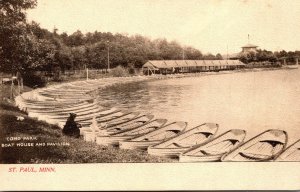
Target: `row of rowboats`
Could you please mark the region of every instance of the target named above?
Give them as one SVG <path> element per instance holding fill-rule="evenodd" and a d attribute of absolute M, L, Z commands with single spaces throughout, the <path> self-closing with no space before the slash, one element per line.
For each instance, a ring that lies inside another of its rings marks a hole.
<path fill-rule="evenodd" d="M 282 130 L 273 129 L 267 130 L 252 138 L 245 142 L 246 130 L 236 129 L 229 130 L 219 135 L 215 136 L 220 126 L 214 123 L 205 123 L 190 129 L 186 129 L 188 123 L 179 121 L 167 124 L 165 119 L 160 119 L 148 120 L 148 122 L 143 122 L 139 124 L 143 124 L 132 128 L 124 129 L 124 125 L 120 124 L 97 130 L 90 129 L 84 131 L 84 139 L 102 145 L 111 145 L 120 147 L 122 149 L 145 150 L 152 155 L 174 158 L 178 158 L 180 162 L 226 161 L 236 161 L 240 162 L 247 161 L 300 161 L 300 153 L 299 148 L 300 144 L 300 140 L 296 142 L 287 148 L 286 147 L 288 136 L 286 132 Z M 125 124 L 134 124 L 140 120 L 136 119 Z"/>

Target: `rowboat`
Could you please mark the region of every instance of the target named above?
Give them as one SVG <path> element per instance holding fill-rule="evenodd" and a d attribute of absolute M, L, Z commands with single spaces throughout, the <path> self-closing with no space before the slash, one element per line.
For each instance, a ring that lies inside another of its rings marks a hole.
<path fill-rule="evenodd" d="M 121 123 L 116 125 L 114 124 L 108 124 L 104 127 L 99 126 L 95 118 L 94 120 L 93 118 L 92 123 L 89 127 L 84 127 L 80 129 L 80 134 L 82 134 L 85 141 L 96 141 L 96 134 L 99 134 L 99 132 L 103 133 L 104 131 L 104 135 L 108 135 L 119 131 L 121 130 L 116 127 L 121 127 L 125 126 L 136 123 L 137 124 L 141 123 L 143 124 L 151 120 L 155 116 L 151 115 L 144 115 L 137 117 L 130 120 L 126 122 Z M 108 129 L 113 129 L 109 131 L 108 130 Z"/>
<path fill-rule="evenodd" d="M 278 130 L 272 129 L 264 132 L 254 137 L 243 144 L 240 147 L 225 155 L 220 159 L 223 161 L 266 161 L 274 159 L 285 149 L 287 141 L 287 137 L 288 137 L 286 132 L 282 130 Z"/>
<path fill-rule="evenodd" d="M 87 86 L 78 85 L 74 84 L 69 84 L 68 89 L 71 90 L 80 90 L 80 89 L 85 91 L 89 91 L 94 89 L 100 86 L 98 86 L 98 85 L 93 87 Z"/>
<path fill-rule="evenodd" d="M 55 98 L 58 99 L 56 98 L 72 99 L 82 99 L 93 98 L 90 95 L 86 94 L 82 95 L 84 94 L 64 94 L 50 93 L 46 93 L 42 92 L 44 93 L 38 93 L 43 96 Z"/>
<path fill-rule="evenodd" d="M 134 129 L 145 124 L 146 123 L 151 121 L 154 117 L 155 116 L 150 114 L 148 115 L 143 115 L 136 118 L 130 121 L 125 122 L 118 124 L 112 124 L 108 123 L 105 130 L 110 134 L 112 134 L 118 132 L 124 131 L 132 129 Z"/>
<path fill-rule="evenodd" d="M 114 114 L 116 114 L 120 113 L 120 115 L 126 113 L 118 109 L 114 108 L 109 109 L 107 108 L 100 108 L 95 111 L 92 111 L 84 112 L 84 114 L 77 114 L 76 121 L 81 124 L 90 124 L 91 121 L 93 117 L 96 117 L 97 119 L 106 116 Z M 59 121 L 64 121 L 66 117 L 64 116 L 50 116 L 50 119 L 53 119 Z"/>
<path fill-rule="evenodd" d="M 114 108 L 110 109 L 104 109 L 101 113 L 97 113 L 98 117 L 103 117 L 101 118 L 106 119 L 106 117 L 111 119 L 125 115 L 124 114 L 124 112 Z M 54 124 L 58 124 L 59 127 L 63 127 L 65 124 L 66 123 L 66 119 L 47 119 L 47 121 L 52 123 Z M 92 117 L 95 117 L 95 114 L 91 113 L 89 116 L 89 118 L 91 117 L 91 120 L 88 122 L 83 122 L 83 124 L 80 120 L 80 117 L 76 118 L 76 120 L 75 121 L 80 124 L 84 127 L 86 127 L 90 125 L 92 121 L 93 118 Z"/>
<path fill-rule="evenodd" d="M 104 108 L 100 108 L 98 107 L 96 108 L 92 108 L 88 110 L 86 110 L 79 112 L 75 112 L 75 110 L 71 113 L 76 113 L 77 117 L 77 119 L 84 118 L 84 117 L 88 117 L 94 114 L 103 112 L 103 111 L 107 111 L 109 109 Z M 69 113 L 61 113 L 55 114 L 47 113 L 49 114 L 44 114 L 43 117 L 47 119 L 54 119 L 58 120 L 65 119 L 69 117 Z M 45 119 L 40 119 L 43 120 Z"/>
<path fill-rule="evenodd" d="M 290 161 L 297 162 L 295 161 L 299 162 L 300 160 L 300 140 L 296 141 L 296 142 L 292 144 L 288 147 L 277 157 L 275 161 Z"/>
<path fill-rule="evenodd" d="M 115 112 L 104 114 L 106 115 L 96 113 L 96 114 L 91 114 L 90 116 L 82 118 L 81 117 L 77 118 L 77 121 L 84 126 L 92 124 L 91 123 L 91 121 L 95 115 L 96 115 L 96 119 L 98 123 L 101 123 L 111 121 L 132 113 L 132 111 L 120 110 L 116 110 Z"/>
<path fill-rule="evenodd" d="M 26 107 L 30 109 L 34 109 L 34 108 L 38 109 L 49 108 L 49 109 L 54 108 L 63 108 L 63 107 L 71 105 L 73 106 L 77 105 L 76 106 L 81 104 L 82 105 L 86 104 L 87 102 L 84 101 L 80 102 L 72 102 L 64 103 L 54 102 L 56 103 L 48 102 L 44 101 L 43 103 L 27 103 L 23 102 L 24 107 Z"/>
<path fill-rule="evenodd" d="M 45 101 L 37 103 L 37 102 L 32 103 L 28 102 L 22 102 L 19 107 L 23 108 L 32 109 L 40 110 L 47 109 L 62 108 L 66 106 L 73 106 L 82 105 L 90 103 L 92 103 L 86 100 L 82 100 L 80 101 L 74 101 L 62 102 L 58 101 L 54 102 Z"/>
<path fill-rule="evenodd" d="M 61 90 L 57 89 L 47 89 L 39 91 L 39 94 L 45 93 L 48 94 L 59 94 L 57 95 L 61 94 L 80 95 L 85 95 L 86 93 L 86 91 L 78 90 L 80 91 L 73 90 L 69 90 L 65 89 Z"/>
<path fill-rule="evenodd" d="M 61 93 L 65 92 L 78 93 L 84 94 L 89 90 L 87 90 L 80 88 L 79 89 L 73 88 L 69 86 L 64 86 L 62 87 L 57 88 L 59 87 L 57 87 L 49 88 L 38 91 L 41 92 L 50 93 L 54 92 Z"/>
<path fill-rule="evenodd" d="M 27 110 L 29 116 L 32 117 L 47 116 L 53 116 L 53 117 L 62 115 L 63 116 L 69 116 L 66 114 L 73 113 L 80 113 L 87 112 L 92 110 L 94 111 L 98 109 L 98 110 L 105 109 L 99 106 L 94 104 L 95 105 L 83 106 L 77 106 L 73 107 L 71 106 L 67 108 L 54 109 L 50 110 L 50 109 L 42 111 L 40 110 Z"/>
<path fill-rule="evenodd" d="M 120 124 L 131 121 L 132 120 L 136 118 L 140 115 L 140 112 L 128 112 L 127 114 L 123 115 L 110 118 L 106 118 L 98 119 L 97 123 L 98 122 L 100 123 L 103 128 L 104 126 L 106 130 L 108 127 Z"/>
<path fill-rule="evenodd" d="M 84 101 L 88 99 L 92 99 L 94 98 L 88 95 L 84 96 L 75 96 L 59 95 L 49 95 L 49 97 L 55 99 L 57 101 L 63 102 L 68 101 L 72 101 L 70 102 L 77 101 Z"/>
<path fill-rule="evenodd" d="M 30 105 L 30 104 L 34 105 L 38 104 L 39 105 L 45 105 L 43 104 L 53 105 L 64 104 L 73 103 L 69 101 L 62 102 L 64 103 L 53 100 L 37 101 L 39 100 L 32 100 L 21 97 L 23 96 L 18 96 L 16 99 L 25 104 Z"/>
<path fill-rule="evenodd" d="M 120 128 L 118 130 L 117 127 L 121 127 L 131 124 L 135 122 L 135 123 L 139 123 L 143 124 L 147 122 L 148 122 L 154 118 L 154 115 L 150 114 L 145 114 L 147 115 L 140 115 L 134 118 L 127 121 L 118 122 L 118 121 L 107 122 L 106 125 L 106 130 L 110 130 L 111 131 L 115 130 L 116 131 L 120 131 Z"/>
<path fill-rule="evenodd" d="M 156 130 L 163 126 L 168 121 L 165 119 L 156 119 L 142 125 L 132 129 L 119 132 L 115 133 L 112 133 L 107 131 L 103 133 L 99 132 L 96 138 L 96 143 L 102 145 L 118 145 L 120 141 L 128 140 L 129 139 L 146 134 L 154 130 Z"/>
<path fill-rule="evenodd" d="M 72 101 L 67 101 L 61 102 L 63 101 L 36 101 L 24 99 L 20 96 L 19 95 L 16 99 L 16 102 L 18 106 L 22 108 L 25 107 L 40 107 L 38 108 L 48 107 L 52 108 L 56 106 L 70 105 L 84 103 L 88 101 L 89 100 L 84 101 L 80 101 L 76 102 Z"/>
<path fill-rule="evenodd" d="M 103 108 L 96 103 L 89 103 L 82 105 L 68 106 L 68 105 L 59 109 L 43 110 L 29 110 L 32 112 L 36 112 L 42 114 L 52 114 L 69 113 L 74 113 L 83 111 L 88 110 L 95 108 Z"/>
<path fill-rule="evenodd" d="M 149 146 L 154 145 L 166 140 L 167 139 L 177 136 L 179 134 L 183 131 L 184 131 L 187 126 L 187 122 L 184 122 L 180 121 L 178 122 L 174 122 L 164 126 L 141 136 L 136 137 L 129 140 L 119 142 L 119 144 L 120 148 L 127 149 L 141 149 L 146 150 Z"/>
<path fill-rule="evenodd" d="M 195 127 L 182 133 L 175 137 L 161 143 L 148 147 L 148 154 L 160 156 L 174 157 L 178 157 L 179 154 L 183 152 L 198 144 L 201 144 L 208 141 L 212 139 L 215 133 L 217 132 L 219 125 L 214 123 L 206 123 Z"/>
<path fill-rule="evenodd" d="M 71 88 L 76 89 L 80 89 L 83 87 L 85 88 L 83 90 L 89 91 L 87 90 L 93 90 L 98 88 L 104 85 L 99 84 L 101 85 L 96 84 L 94 85 L 87 84 L 85 83 L 84 87 L 83 84 L 79 85 L 74 85 L 76 84 L 71 85 L 70 89 Z"/>
<path fill-rule="evenodd" d="M 45 95 L 49 96 L 47 95 L 56 96 L 65 96 L 63 95 L 68 96 L 87 96 L 86 92 L 82 92 L 68 91 L 61 91 L 55 90 L 57 91 L 53 91 L 43 90 L 45 91 L 40 91 L 39 94 L 41 95 Z"/>
<path fill-rule="evenodd" d="M 190 149 L 182 153 L 179 157 L 179 161 L 182 162 L 193 162 L 214 161 L 219 161 L 223 155 L 233 150 L 239 146 L 243 141 L 246 135 L 246 131 L 238 129 L 232 129 L 205 143 L 198 145 L 197 145 Z"/>
<path fill-rule="evenodd" d="M 96 129 L 95 133 L 99 133 L 100 129 L 102 134 L 99 135 L 109 135 L 118 132 L 123 131 L 128 129 L 132 129 L 140 126 L 148 122 L 154 118 L 154 116 L 152 115 L 142 115 L 126 122 L 125 122 L 118 124 L 111 124 L 108 122 L 107 126 L 103 127 L 96 122 L 96 126 L 98 130 L 98 132 Z M 93 134 L 93 130 L 91 130 L 90 126 L 86 127 L 81 128 L 81 132 L 84 136 L 84 139 L 87 140 L 92 141 L 90 140 L 95 140 L 96 135 Z"/>
<path fill-rule="evenodd" d="M 79 102 L 83 101 L 95 99 L 92 97 L 87 97 L 77 98 L 79 97 L 71 98 L 62 98 L 58 97 L 53 99 L 57 100 L 59 102 L 64 102 L 68 101 L 75 102 Z"/>
<path fill-rule="evenodd" d="M 23 110 L 28 111 L 49 111 L 59 109 L 57 110 L 62 109 L 64 108 L 64 105 L 51 105 L 45 106 L 47 105 L 22 105 L 24 106 L 20 108 Z M 78 105 L 73 105 L 76 106 Z"/>
<path fill-rule="evenodd" d="M 96 133 L 99 131 L 104 132 L 104 131 L 106 132 L 107 127 L 110 125 L 118 124 L 122 124 L 124 122 L 132 121 L 140 115 L 140 112 L 131 112 L 123 116 L 115 118 L 110 119 L 103 123 L 99 123 L 99 125 L 96 119 L 97 118 L 93 118 L 93 120 L 88 124 L 84 124 L 82 128 L 79 130 L 81 130 L 80 134 L 83 135 L 85 134 L 86 136 L 84 137 L 88 137 L 89 134 L 94 132 Z M 91 130 L 90 126 L 94 126 L 96 129 L 96 132 L 95 129 Z M 94 125 L 93 124 L 94 122 Z"/>

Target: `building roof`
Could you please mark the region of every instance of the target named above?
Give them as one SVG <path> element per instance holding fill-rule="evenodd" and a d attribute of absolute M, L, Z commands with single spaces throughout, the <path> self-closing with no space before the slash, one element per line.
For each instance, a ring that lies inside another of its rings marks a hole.
<path fill-rule="evenodd" d="M 245 65 L 245 64 L 238 60 L 149 60 L 148 62 L 143 65 L 143 67 L 152 68 L 150 69 L 165 68 L 188 67 L 207 66 L 241 66 Z"/>
<path fill-rule="evenodd" d="M 254 48 L 258 47 L 258 46 L 251 44 L 247 44 L 241 47 L 244 48 Z"/>

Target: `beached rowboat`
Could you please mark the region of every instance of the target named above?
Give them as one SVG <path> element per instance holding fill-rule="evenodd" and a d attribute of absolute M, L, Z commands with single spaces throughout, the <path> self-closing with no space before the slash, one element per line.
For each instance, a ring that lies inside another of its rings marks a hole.
<path fill-rule="evenodd" d="M 218 128 L 218 124 L 212 123 L 206 123 L 195 127 L 182 133 L 175 137 L 163 142 L 156 145 L 150 146 L 148 149 L 148 154 L 160 156 L 175 157 L 177 157 L 181 153 L 185 151 L 198 144 L 201 144 L 213 138 L 214 134 L 217 132 Z"/>
<path fill-rule="evenodd" d="M 85 101 L 75 101 L 77 102 L 71 101 L 62 102 L 58 101 L 30 101 L 20 98 L 22 97 L 17 97 L 16 99 L 16 103 L 18 107 L 22 110 L 26 110 L 24 109 L 27 108 L 27 110 L 32 109 L 42 110 L 46 109 L 62 108 L 66 106 L 73 105 L 78 105 L 83 104 L 90 103 L 89 100 Z"/>
<path fill-rule="evenodd" d="M 299 162 L 300 160 L 300 140 L 296 141 L 296 142 L 292 144 L 288 147 L 277 157 L 275 161 L 288 161 Z"/>
<path fill-rule="evenodd" d="M 89 141 L 96 141 L 96 134 L 101 135 L 108 135 L 112 134 L 116 132 L 121 132 L 119 131 L 123 128 L 126 129 L 126 127 L 130 127 L 130 125 L 136 125 L 135 127 L 139 125 L 141 125 L 148 122 L 149 121 L 155 117 L 152 115 L 144 115 L 137 117 L 130 120 L 126 122 L 121 123 L 116 125 L 114 124 L 106 124 L 108 125 L 104 128 L 98 126 L 97 122 L 93 122 L 91 123 L 93 124 L 88 127 L 81 128 L 81 132 L 80 133 L 84 136 L 84 140 Z M 101 131 L 102 134 L 97 134 Z"/>
<path fill-rule="evenodd" d="M 107 121 L 123 116 L 129 113 L 125 113 L 124 115 L 124 112 L 114 108 L 110 109 L 106 109 L 99 113 L 97 113 L 98 117 L 100 117 L 106 120 Z M 88 121 L 84 121 L 86 122 L 80 121 L 80 119 L 81 117 L 76 118 L 76 122 L 82 125 L 82 127 L 88 127 L 92 122 L 93 117 L 95 117 L 95 114 L 91 113 L 88 118 L 90 120 Z M 66 119 L 47 119 L 54 122 L 60 126 L 61 127 L 63 127 L 65 125 L 66 121 Z M 88 117 L 83 117 L 83 119 L 86 119 Z M 79 120 L 77 120 L 78 118 Z"/>
<path fill-rule="evenodd" d="M 275 159 L 281 152 L 285 149 L 287 141 L 287 134 L 285 131 L 272 129 L 273 130 L 268 130 L 254 137 L 243 144 L 238 148 L 231 152 L 225 155 L 220 159 L 223 161 L 266 161 Z"/>
<path fill-rule="evenodd" d="M 100 127 L 96 121 L 96 124 L 97 130 L 92 130 L 90 127 L 90 126 L 81 128 L 81 133 L 84 135 L 84 139 L 89 141 L 94 140 L 95 140 L 96 135 L 94 135 L 100 131 L 103 133 L 98 135 L 109 135 L 118 132 L 123 131 L 128 129 L 132 129 L 140 126 L 146 123 L 154 118 L 154 116 L 152 115 L 142 115 L 126 122 L 121 123 L 117 125 L 113 124 L 109 124 L 109 121 L 105 128 L 100 125 Z M 92 132 L 95 131 L 95 134 Z"/>
<path fill-rule="evenodd" d="M 107 136 L 107 127 L 110 125 L 115 125 L 120 124 L 133 120 L 139 116 L 140 114 L 140 112 L 129 112 L 124 115 L 116 116 L 111 116 L 106 118 L 104 117 L 102 122 L 98 123 L 95 118 L 95 123 L 97 127 L 97 129 L 106 134 Z M 91 125 L 92 125 L 94 120 L 91 121 L 91 122 L 84 124 L 82 130 L 84 131 L 89 130 Z"/>
<path fill-rule="evenodd" d="M 97 123 L 98 122 L 100 122 L 105 129 L 109 128 L 108 127 L 120 124 L 131 121 L 132 120 L 136 118 L 140 115 L 140 112 L 128 112 L 128 114 L 126 114 L 126 115 L 113 118 L 109 119 L 110 120 L 98 119 Z"/>
<path fill-rule="evenodd" d="M 76 113 L 77 117 L 77 119 L 84 118 L 84 117 L 88 117 L 93 114 L 96 113 L 101 113 L 101 112 L 109 110 L 110 109 L 104 108 L 96 107 L 98 108 L 90 108 L 89 110 L 77 111 L 74 110 L 72 113 Z M 46 119 L 47 119 L 64 120 L 70 116 L 69 113 L 50 113 L 46 114 L 41 115 Z M 42 118 L 41 120 L 43 120 Z"/>
<path fill-rule="evenodd" d="M 123 110 L 119 110 L 114 113 L 106 114 L 105 116 L 101 115 L 96 116 L 96 119 L 97 123 L 103 123 L 103 126 L 106 126 L 107 123 L 120 123 L 123 121 L 119 122 L 120 118 L 126 118 L 127 115 L 130 115 L 134 113 L 131 111 Z M 91 124 L 92 120 L 95 116 L 91 116 L 88 118 L 78 118 L 78 122 L 81 124 L 86 126 Z M 134 114 L 136 114 L 135 112 Z"/>
<path fill-rule="evenodd" d="M 127 130 L 133 129 L 143 125 L 146 123 L 151 121 L 154 117 L 155 116 L 150 114 L 148 115 L 144 115 L 137 117 L 137 118 L 130 121 L 125 122 L 118 124 L 108 124 L 105 130 L 110 134 Z"/>
<path fill-rule="evenodd" d="M 86 112 L 93 109 L 94 110 L 99 109 L 105 109 L 95 104 L 91 104 L 93 105 L 83 106 L 77 106 L 73 107 L 71 106 L 67 108 L 51 109 L 45 110 L 41 110 L 31 109 L 27 111 L 29 116 L 34 117 L 38 117 L 42 115 L 49 116 L 58 116 L 62 115 L 65 116 L 70 113 L 79 113 Z"/>
<path fill-rule="evenodd" d="M 64 93 L 47 93 L 43 92 L 38 94 L 40 94 L 40 95 L 53 98 L 63 98 L 74 99 L 72 98 L 78 99 L 82 99 L 93 98 L 90 95 L 86 94 L 80 94 Z"/>
<path fill-rule="evenodd" d="M 30 112 L 34 112 L 42 114 L 59 114 L 64 113 L 62 114 L 69 113 L 75 113 L 85 111 L 96 108 L 104 108 L 102 107 L 96 103 L 90 103 L 92 104 L 88 104 L 77 106 L 79 105 L 73 106 L 66 106 L 59 109 L 41 110 L 30 110 Z"/>
<path fill-rule="evenodd" d="M 179 157 L 179 161 L 182 162 L 192 162 L 213 161 L 219 161 L 223 155 L 238 147 L 243 141 L 247 133 L 243 130 L 237 129 L 232 129 L 205 143 L 198 145 L 197 145 L 190 149 L 182 153 Z"/>
<path fill-rule="evenodd" d="M 187 122 L 184 122 L 180 121 L 178 122 L 174 122 L 164 126 L 156 130 L 150 132 L 144 135 L 136 137 L 126 141 L 123 141 L 119 142 L 119 144 L 120 148 L 127 149 L 139 149 L 146 150 L 149 146 L 154 145 L 166 140 L 167 139 L 174 137 L 181 133 L 183 131 L 184 131 L 187 126 Z"/>
<path fill-rule="evenodd" d="M 96 140 L 97 144 L 106 145 L 118 145 L 120 141 L 122 141 L 130 139 L 150 132 L 154 130 L 156 130 L 163 126 L 168 121 L 165 119 L 155 119 L 155 120 L 147 122 L 142 125 L 131 129 L 127 129 L 124 131 L 119 132 L 111 134 L 112 133 L 107 131 L 98 133 Z"/>

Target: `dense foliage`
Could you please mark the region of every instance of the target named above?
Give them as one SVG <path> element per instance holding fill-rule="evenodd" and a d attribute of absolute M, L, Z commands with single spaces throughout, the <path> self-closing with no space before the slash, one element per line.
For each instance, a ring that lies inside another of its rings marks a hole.
<path fill-rule="evenodd" d="M 275 63 L 281 59 L 286 58 L 286 62 L 288 63 L 290 62 L 292 63 L 296 61 L 294 60 L 296 57 L 300 57 L 300 51 L 290 52 L 292 51 L 287 52 L 283 50 L 279 52 L 275 52 L 264 50 L 260 50 L 260 49 L 256 51 L 258 52 L 251 52 L 241 53 L 239 58 L 240 58 L 241 61 L 247 64 L 247 63 L 256 62 L 270 62 Z"/>

